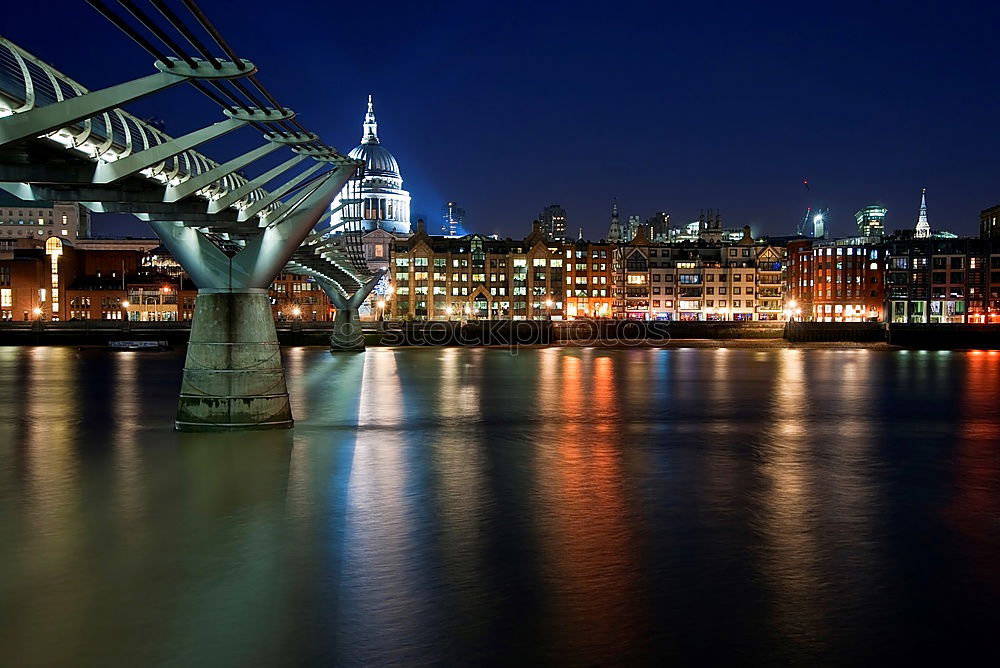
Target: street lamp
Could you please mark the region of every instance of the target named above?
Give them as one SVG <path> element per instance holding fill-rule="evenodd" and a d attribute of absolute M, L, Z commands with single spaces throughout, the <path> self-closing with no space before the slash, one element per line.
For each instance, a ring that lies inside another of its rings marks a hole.
<path fill-rule="evenodd" d="M 384 312 L 386 304 L 385 299 L 381 299 L 377 301 L 377 306 L 379 309 L 379 320 L 384 320 Z"/>
<path fill-rule="evenodd" d="M 552 316 L 551 315 L 551 310 L 554 303 L 552 299 L 546 299 L 545 304 L 547 311 L 546 315 L 548 320 L 551 320 Z"/>
<path fill-rule="evenodd" d="M 451 306 L 447 306 L 445 310 L 447 318 L 450 320 L 451 317 L 453 313 L 453 309 Z"/>
<path fill-rule="evenodd" d="M 301 314 L 301 311 L 299 307 L 294 307 L 292 310 L 292 314 L 295 319 L 299 318 Z"/>

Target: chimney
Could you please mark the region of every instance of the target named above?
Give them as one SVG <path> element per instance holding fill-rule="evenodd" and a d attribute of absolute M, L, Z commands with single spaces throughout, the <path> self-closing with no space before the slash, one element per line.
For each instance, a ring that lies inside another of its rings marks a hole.
<path fill-rule="evenodd" d="M 417 224 L 417 233 L 420 234 L 426 234 L 425 229 L 425 221 L 422 219 L 418 219 Z"/>

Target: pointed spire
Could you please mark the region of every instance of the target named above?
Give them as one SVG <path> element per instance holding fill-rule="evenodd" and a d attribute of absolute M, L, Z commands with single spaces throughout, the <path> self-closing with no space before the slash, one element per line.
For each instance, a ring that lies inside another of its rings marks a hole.
<path fill-rule="evenodd" d="M 915 230 L 915 237 L 920 238 L 926 238 L 931 236 L 931 229 L 928 221 L 926 199 L 926 188 L 922 188 L 921 202 L 917 224 Z"/>
<path fill-rule="evenodd" d="M 378 144 L 379 140 L 377 134 L 377 124 L 373 104 L 373 97 L 369 93 L 368 100 L 368 105 L 363 126 L 363 131 L 362 144 Z"/>
<path fill-rule="evenodd" d="M 622 230 L 619 221 L 619 214 L 617 204 L 617 199 L 615 198 L 612 211 L 611 220 L 608 233 L 607 240 L 614 242 L 620 242 L 622 239 Z"/>

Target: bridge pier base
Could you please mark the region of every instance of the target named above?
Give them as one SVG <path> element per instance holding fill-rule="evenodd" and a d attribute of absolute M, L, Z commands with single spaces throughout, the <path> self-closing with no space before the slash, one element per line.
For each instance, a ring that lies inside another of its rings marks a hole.
<path fill-rule="evenodd" d="M 336 309 L 333 330 L 331 336 L 331 352 L 350 351 L 365 351 L 366 345 L 359 315 L 359 308 L 372 291 L 385 272 L 381 269 L 371 277 L 352 295 L 348 296 L 342 292 L 340 288 L 324 278 L 318 277 L 317 281 Z"/>
<path fill-rule="evenodd" d="M 333 328 L 330 339 L 331 343 L 331 351 L 335 352 L 344 351 L 366 351 L 366 346 L 358 309 L 345 306 L 344 308 L 338 308 L 335 314 Z"/>
<path fill-rule="evenodd" d="M 245 289 L 238 291 L 199 290 L 185 363 L 175 426 L 180 431 L 217 431 L 291 428 L 293 423 L 274 321 L 267 291 L 263 289 Z"/>

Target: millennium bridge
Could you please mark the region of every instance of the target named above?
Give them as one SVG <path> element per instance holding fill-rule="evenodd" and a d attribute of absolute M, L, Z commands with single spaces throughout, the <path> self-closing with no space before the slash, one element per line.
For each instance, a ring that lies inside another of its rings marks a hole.
<path fill-rule="evenodd" d="M 335 225 L 331 202 L 365 163 L 346 157 L 296 120 L 294 111 L 277 100 L 260 81 L 254 62 L 236 53 L 193 0 L 184 0 L 173 6 L 162 0 L 105 2 L 88 0 L 89 4 L 151 56 L 150 75 L 94 91 L 0 36 L 0 187 L 24 200 L 77 201 L 94 212 L 127 212 L 146 222 L 198 287 L 175 424 L 179 430 L 201 431 L 292 427 L 293 420 L 267 288 L 283 268 L 314 277 L 336 307 L 332 349 L 363 349 L 357 310 L 382 275 L 367 268 L 360 242 L 360 220 L 340 217 Z M 171 137 L 121 108 L 125 104 L 179 86 L 190 86 L 216 104 L 220 113 L 203 127 L 180 137 Z M 256 131 L 243 153 L 222 163 L 196 151 L 198 146 L 246 126 Z M 282 151 L 288 158 L 250 179 L 243 173 L 257 161 Z M 343 199 L 337 208 L 356 203 Z"/>

